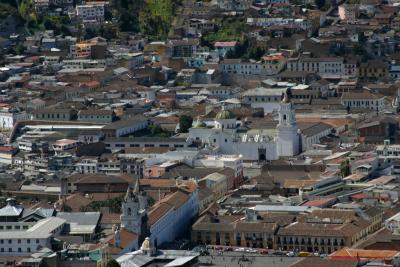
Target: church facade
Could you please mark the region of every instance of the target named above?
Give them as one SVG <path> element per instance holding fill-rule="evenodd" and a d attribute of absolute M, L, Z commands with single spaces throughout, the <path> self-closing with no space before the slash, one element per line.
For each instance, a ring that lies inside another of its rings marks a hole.
<path fill-rule="evenodd" d="M 235 116 L 228 110 L 222 109 L 215 117 L 213 127 L 208 126 L 199 119 L 194 123 L 192 128 L 189 129 L 189 141 L 199 144 L 212 151 L 223 154 L 234 154 L 241 155 L 244 160 L 260 161 L 267 160 L 275 160 L 281 157 L 288 157 L 298 155 L 301 151 L 301 135 L 295 119 L 295 112 L 294 107 L 286 94 L 285 95 L 279 106 L 279 122 L 276 129 L 243 129 L 237 122 Z"/>
<path fill-rule="evenodd" d="M 144 241 L 146 237 L 150 238 L 152 243 L 158 246 L 169 242 L 173 242 L 176 238 L 181 236 L 189 230 L 191 225 L 191 221 L 197 216 L 199 206 L 197 184 L 193 181 L 186 181 L 178 186 L 176 191 L 169 194 L 164 198 L 158 201 L 150 208 L 148 208 L 148 199 L 146 195 L 140 188 L 140 183 L 138 178 L 134 187 L 129 186 L 126 194 L 122 202 L 122 212 L 120 217 L 121 225 L 120 229 L 115 229 L 114 233 L 116 246 L 121 245 L 121 236 L 124 230 L 134 234 L 137 238 L 132 240 L 130 244 L 125 246 L 122 252 L 123 253 L 138 249 L 138 245 Z"/>

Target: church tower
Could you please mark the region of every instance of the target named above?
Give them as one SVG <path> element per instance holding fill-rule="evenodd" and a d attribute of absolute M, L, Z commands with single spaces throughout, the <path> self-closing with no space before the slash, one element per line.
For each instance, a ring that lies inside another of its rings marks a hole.
<path fill-rule="evenodd" d="M 146 225 L 147 211 L 147 197 L 144 193 L 140 191 L 140 186 L 139 179 L 137 179 L 134 188 L 129 185 L 125 196 L 122 202 L 122 213 L 120 217 L 121 227 L 133 232 L 139 234 L 139 236 L 143 234 Z"/>
<path fill-rule="evenodd" d="M 278 157 L 284 157 L 297 155 L 300 151 L 300 146 L 298 129 L 295 117 L 295 111 L 293 106 L 286 92 L 284 97 L 280 104 L 279 111 L 279 123 L 277 127 L 278 131 L 277 145 L 277 149 Z"/>

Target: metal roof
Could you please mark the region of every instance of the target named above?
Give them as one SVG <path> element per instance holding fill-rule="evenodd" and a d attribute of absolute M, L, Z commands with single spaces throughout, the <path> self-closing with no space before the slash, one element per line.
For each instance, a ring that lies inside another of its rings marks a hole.
<path fill-rule="evenodd" d="M 58 228 L 63 226 L 66 221 L 63 219 L 55 217 L 49 217 L 51 218 L 44 219 L 39 221 L 32 227 L 25 231 L 1 231 L 1 238 L 6 239 L 32 239 L 47 238 L 53 235 L 52 232 Z"/>
<path fill-rule="evenodd" d="M 94 233 L 96 227 L 100 219 L 100 212 L 59 212 L 56 217 L 66 220 L 67 226 L 69 228 L 65 229 L 71 234 L 83 234 L 90 233 L 88 234 Z"/>

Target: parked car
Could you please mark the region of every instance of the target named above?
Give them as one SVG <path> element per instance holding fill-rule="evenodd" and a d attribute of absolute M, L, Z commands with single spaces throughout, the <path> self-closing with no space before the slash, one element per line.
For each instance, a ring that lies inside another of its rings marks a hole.
<path fill-rule="evenodd" d="M 275 251 L 274 250 L 273 255 L 280 256 L 281 256 L 285 255 L 285 252 L 281 251 Z"/>
<path fill-rule="evenodd" d="M 306 252 L 302 251 L 298 253 L 298 256 L 301 257 L 307 257 L 313 255 L 309 252 Z"/>
<path fill-rule="evenodd" d="M 262 249 L 258 252 L 263 255 L 267 255 L 268 254 L 268 250 L 266 249 Z"/>
<path fill-rule="evenodd" d="M 286 253 L 286 256 L 290 257 L 294 257 L 295 255 L 296 254 L 292 251 L 290 251 Z"/>

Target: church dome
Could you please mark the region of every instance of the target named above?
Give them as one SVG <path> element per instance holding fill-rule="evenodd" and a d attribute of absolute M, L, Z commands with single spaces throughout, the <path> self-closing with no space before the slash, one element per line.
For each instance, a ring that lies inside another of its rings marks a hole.
<path fill-rule="evenodd" d="M 145 252 L 148 256 L 152 256 L 156 254 L 156 248 L 153 246 L 149 237 L 146 237 L 142 244 L 141 248 L 140 249 L 144 254 Z"/>
<path fill-rule="evenodd" d="M 285 103 L 290 103 L 290 100 L 288 95 L 286 91 L 284 94 L 284 96 L 282 102 Z"/>
<path fill-rule="evenodd" d="M 231 111 L 227 110 L 224 110 L 224 109 L 217 113 L 217 114 L 215 118 L 216 120 L 233 119 L 235 118 L 235 116 Z"/>
<path fill-rule="evenodd" d="M 147 251 L 151 249 L 151 245 L 150 238 L 148 237 L 146 237 L 142 244 L 141 249 L 143 251 Z"/>

